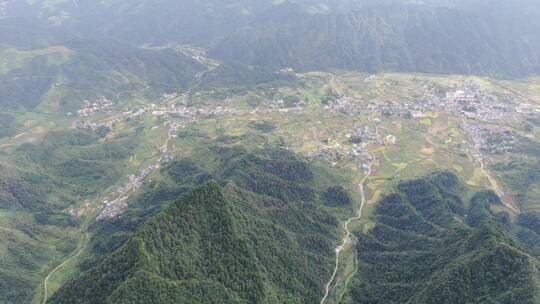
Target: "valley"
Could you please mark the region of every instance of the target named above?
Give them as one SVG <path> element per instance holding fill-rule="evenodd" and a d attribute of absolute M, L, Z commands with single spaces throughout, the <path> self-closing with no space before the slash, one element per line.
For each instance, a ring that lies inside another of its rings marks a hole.
<path fill-rule="evenodd" d="M 445 304 L 540 303 L 540 6 L 533 0 L 259 0 L 0 0 L 0 273 L 0 304 L 155 304 L 394 303 Z"/>
<path fill-rule="evenodd" d="M 518 214 L 526 205 L 517 206 L 503 180 L 485 166 L 498 158 L 486 144 L 482 130 L 494 124 L 504 123 L 505 128 L 516 130 L 516 139 L 520 131 L 514 123 L 536 115 L 535 104 L 531 103 L 526 108 L 514 107 L 525 102 L 522 96 L 513 95 L 510 91 L 491 86 L 479 87 L 487 82 L 481 79 L 399 74 L 381 74 L 368 77 L 349 73 L 335 74 L 316 73 L 296 75 L 306 83 L 301 86 L 269 87 L 227 97 L 225 103 L 215 103 L 213 92 L 203 91 L 164 95 L 161 100 L 138 105 L 128 101 L 101 109 L 80 111 L 76 117 L 67 116 L 59 124 L 93 133 L 105 128 L 110 130 L 103 140 L 107 142 L 119 134 L 133 130 L 143 130 L 139 137 L 147 148 L 133 154 L 125 170 L 126 174 L 85 204 L 70 206 L 70 214 L 83 223 L 79 229 L 86 231 L 89 226 L 118 217 L 130 210 L 131 197 L 144 190 L 144 185 L 160 178 L 162 168 L 175 159 L 188 156 L 209 140 L 225 141 L 229 145 L 255 145 L 281 141 L 282 146 L 317 162 L 327 162 L 330 166 L 350 171 L 349 187 L 353 190 L 355 207 L 337 213 L 343 228 L 341 241 L 335 248 L 335 267 L 321 293 L 321 303 L 347 303 L 350 280 L 358 275 L 358 262 L 354 250 L 357 245 L 357 233 L 368 230 L 373 224 L 370 216 L 377 201 L 389 191 L 393 182 L 423 175 L 436 170 L 449 170 L 455 173 L 470 186 L 494 190 L 511 213 Z M 81 234 L 78 247 L 48 273 L 42 285 L 48 288 L 45 295 L 51 295 L 89 254 L 88 243 L 92 235 Z M 20 137 L 3 138 L 5 152 L 7 156 L 19 146 Z M 269 94 L 267 90 L 276 91 L 274 99 L 252 106 L 249 100 Z M 297 95 L 298 103 L 286 106 L 276 100 Z M 458 91 L 461 86 L 469 87 L 471 91 Z M 197 137 L 181 135 L 196 131 Z M 253 121 L 264 122 L 264 126 L 252 125 Z M 509 101 L 513 111 L 500 99 Z M 330 99 L 326 99 L 329 91 L 335 91 Z M 404 96 L 418 96 L 414 99 L 398 95 L 403 91 Z M 475 111 L 465 111 L 470 107 L 476 107 Z M 242 138 L 261 138 L 247 141 Z M 433 90 L 442 90 L 436 96 Z M 454 129 L 454 124 L 464 126 Z M 413 86 L 417 92 L 409 92 Z"/>

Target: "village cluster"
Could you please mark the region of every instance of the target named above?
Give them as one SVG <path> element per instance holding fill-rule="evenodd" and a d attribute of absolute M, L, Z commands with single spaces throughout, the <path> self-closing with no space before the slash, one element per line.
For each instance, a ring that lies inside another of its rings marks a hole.
<path fill-rule="evenodd" d="M 79 110 L 77 112 L 78 116 L 81 117 L 88 117 L 98 112 L 107 112 L 111 110 L 114 104 L 113 102 L 108 99 L 103 97 L 92 102 L 88 100 L 84 100 L 83 103 L 83 107 Z"/>
<path fill-rule="evenodd" d="M 521 108 L 519 103 L 509 98 L 492 96 L 484 91 L 479 84 L 473 81 L 467 81 L 461 85 L 443 88 L 427 83 L 422 84 L 422 97 L 414 103 L 408 102 L 399 103 L 390 101 L 363 103 L 346 96 L 339 96 L 327 101 L 322 110 L 335 111 L 351 115 L 355 115 L 368 109 L 371 114 L 379 113 L 381 117 L 400 116 L 410 116 L 410 118 L 421 118 L 428 117 L 430 112 L 450 112 L 461 118 L 464 123 L 459 126 L 472 144 L 472 149 L 465 145 L 461 148 L 481 161 L 485 159 L 484 154 L 495 154 L 510 151 L 518 144 L 517 134 L 500 129 L 495 131 L 485 128 L 485 123 L 501 123 L 513 120 L 523 119 L 523 115 L 539 114 L 531 110 Z M 97 130 L 101 125 L 111 128 L 114 124 L 131 120 L 148 114 L 160 118 L 172 119 L 166 123 L 169 127 L 169 137 L 158 159 L 137 174 L 129 176 L 126 184 L 118 188 L 114 200 L 103 200 L 101 213 L 97 219 L 116 217 L 127 208 L 129 193 L 140 187 L 147 176 L 172 159 L 168 149 L 168 143 L 171 137 L 176 137 L 175 131 L 203 117 L 278 112 L 282 113 L 303 111 L 305 102 L 297 99 L 287 100 L 274 96 L 266 107 L 247 110 L 240 110 L 224 105 L 196 107 L 188 104 L 187 94 L 172 93 L 164 94 L 158 102 L 135 108 L 113 111 L 114 104 L 105 98 L 99 99 L 93 102 L 85 101 L 78 113 L 79 118 L 73 127 Z M 398 138 L 393 135 L 387 135 L 383 144 L 375 125 L 360 127 L 352 131 L 347 144 L 324 145 L 316 151 L 307 153 L 307 157 L 324 159 L 335 165 L 345 157 L 354 159 L 362 171 L 369 170 L 369 164 L 373 159 L 366 147 L 371 143 L 394 145 L 398 143 Z M 111 113 L 109 117 L 99 120 L 93 119 L 97 113 Z M 371 121 L 377 123 L 378 117 Z"/>

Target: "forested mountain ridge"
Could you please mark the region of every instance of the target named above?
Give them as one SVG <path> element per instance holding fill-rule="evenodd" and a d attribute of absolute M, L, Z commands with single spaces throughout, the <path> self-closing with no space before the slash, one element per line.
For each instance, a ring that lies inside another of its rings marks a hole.
<path fill-rule="evenodd" d="M 232 213 L 230 204 L 225 198 L 218 185 L 213 182 L 188 193 L 162 213 L 145 223 L 137 233 L 99 267 L 90 271 L 82 280 L 88 284 L 84 289 L 74 289 L 72 294 L 60 292 L 60 297 L 51 299 L 51 303 L 177 303 L 214 303 L 219 299 L 228 303 L 262 303 L 263 291 L 263 282 L 256 263 L 254 253 L 245 240 L 237 232 L 238 228 Z M 69 284 L 65 289 L 70 290 Z"/>
<path fill-rule="evenodd" d="M 82 39 L 76 39 L 65 42 L 62 46 L 51 47 L 37 50 L 19 50 L 10 48 L 4 51 L 7 68 L 2 74 L 0 70 L 0 106 L 32 110 L 49 96 L 59 96 L 57 103 L 58 110 L 66 112 L 79 110 L 83 100 L 93 100 L 105 97 L 115 101 L 132 95 L 137 92 L 144 92 L 150 96 L 158 96 L 165 92 L 185 90 L 196 81 L 196 74 L 206 69 L 203 65 L 189 57 L 169 49 L 157 50 L 143 49 L 112 41 L 105 42 Z"/>
<path fill-rule="evenodd" d="M 0 273 L 0 303 L 112 304 L 121 303 L 385 303 L 435 304 L 466 303 L 540 303 L 540 141 L 540 5 L 532 0 L 0 0 Z"/>
<path fill-rule="evenodd" d="M 508 6 L 493 0 L 492 6 L 480 5 L 476 8 L 465 6 L 443 7 L 413 4 L 382 4 L 368 6 L 342 13 L 316 14 L 306 14 L 293 5 L 277 7 L 275 13 L 234 33 L 218 43 L 209 53 L 216 58 L 274 67 L 292 67 L 301 71 L 339 68 L 375 73 L 380 71 L 491 75 L 503 77 L 516 77 L 539 74 L 540 70 L 540 36 L 539 11 L 531 5 L 531 10 L 524 10 L 519 6 Z"/>
<path fill-rule="evenodd" d="M 137 147 L 137 136 L 119 138 L 106 142 L 101 141 L 105 135 L 97 132 L 78 130 L 64 130 L 49 133 L 46 139 L 34 144 L 29 143 L 23 144 L 16 151 L 16 158 L 11 158 L 8 164 L 4 159 L 0 167 L 0 211 L 2 215 L 0 223 L 1 229 L 0 239 L 2 243 L 1 257 L 0 303 L 30 303 L 35 289 L 42 279 L 41 274 L 46 266 L 56 259 L 60 259 L 71 252 L 77 245 L 78 233 L 69 233 L 76 230 L 80 223 L 76 217 L 72 217 L 66 210 L 70 206 L 81 203 L 82 198 L 94 195 L 119 177 L 125 167 L 125 160 Z M 24 170 L 23 165 L 33 169 Z"/>
<path fill-rule="evenodd" d="M 300 204 L 292 191 L 300 190 L 294 184 L 279 186 L 276 178 L 294 181 L 311 180 L 301 163 L 290 163 L 285 167 L 296 168 L 291 171 L 283 171 L 283 160 L 265 160 L 255 154 L 234 157 L 224 168 L 223 174 L 232 178 L 238 186 L 229 185 L 223 188 L 214 182 L 190 191 L 161 213 L 150 219 L 127 240 L 124 245 L 97 265 L 63 287 L 51 298 L 50 303 L 177 303 L 179 298 L 188 303 L 273 303 L 276 296 L 284 302 L 311 303 L 322 290 L 322 283 L 305 285 L 308 281 L 296 281 L 303 275 L 292 270 L 288 272 L 275 271 L 297 266 L 272 258 L 269 247 L 281 233 L 272 233 L 262 226 L 252 208 L 262 208 L 253 204 L 262 193 L 280 200 L 289 197 L 289 204 Z M 358 271 L 364 275 L 353 278 L 348 294 L 353 301 L 368 301 L 372 303 L 477 303 L 506 302 L 517 299 L 522 303 L 537 303 L 540 295 L 538 260 L 515 237 L 510 227 L 501 222 L 501 216 L 488 210 L 501 202 L 490 192 L 477 192 L 466 205 L 459 196 L 466 189 L 452 173 L 438 173 L 420 179 L 399 183 L 396 193 L 386 196 L 376 207 L 376 226 L 364 234 L 359 234 L 358 253 Z M 321 243 L 310 240 L 297 249 L 278 247 L 295 255 Z M 313 294 L 313 298 L 306 298 L 291 292 L 297 288 Z M 317 268 L 317 261 L 311 258 L 305 261 L 305 269 Z M 292 282 L 296 282 L 283 293 L 274 294 L 275 289 L 282 290 Z M 260 182 L 268 178 L 274 181 L 272 185 Z M 269 173 L 257 173 L 257 168 L 265 168 Z M 239 198 L 247 194 L 250 202 Z M 308 225 L 306 231 L 316 231 Z M 465 224 L 466 218 L 475 218 Z"/>
<path fill-rule="evenodd" d="M 358 271 L 363 273 L 350 290 L 353 301 L 376 303 L 538 303 L 540 299 L 540 264 L 537 256 L 533 256 L 528 249 L 518 242 L 509 226 L 494 219 L 501 216 L 489 211 L 490 207 L 499 204 L 498 198 L 489 192 L 481 192 L 474 195 L 467 205 L 457 194 L 462 185 L 455 189 L 456 178 L 444 173 L 417 180 L 404 182 L 397 186 L 397 192 L 383 199 L 376 208 L 376 226 L 369 232 L 361 236 L 357 251 L 359 263 Z"/>
<path fill-rule="evenodd" d="M 178 303 L 179 299 L 186 303 L 273 303 L 277 301 L 285 303 L 311 303 L 319 299 L 325 277 L 331 272 L 332 258 L 332 244 L 338 228 L 338 220 L 321 206 L 319 198 L 321 192 L 316 188 L 313 167 L 287 151 L 272 149 L 248 153 L 242 149 L 219 149 L 221 162 L 218 170 L 210 174 L 201 172 L 196 164 L 180 161 L 171 164 L 162 172 L 178 181 L 176 188 L 191 179 L 200 180 L 215 177 L 222 185 L 212 182 L 189 191 L 156 216 L 149 218 L 120 248 L 104 257 L 94 266 L 66 284 L 50 299 L 49 303 L 154 303 Z M 109 237 L 110 230 L 95 231 L 101 239 Z M 158 200 L 148 204 L 159 205 Z M 346 202 L 341 208 L 350 207 Z"/>
<path fill-rule="evenodd" d="M 5 33 L 7 43 L 28 47 L 61 42 L 65 37 L 95 39 L 99 37 L 136 45 L 165 45 L 171 43 L 201 46 L 209 50 L 210 56 L 220 60 L 276 69 L 290 67 L 303 71 L 327 69 L 343 69 L 374 73 L 382 71 L 486 75 L 509 78 L 540 74 L 540 23 L 540 11 L 535 1 L 525 0 L 510 3 L 500 0 L 448 1 L 414 1 L 400 0 L 378 1 L 348 1 L 344 0 L 322 1 L 206 1 L 202 3 L 191 1 L 161 1 L 158 6 L 153 0 L 96 2 L 87 0 L 83 1 L 36 2 L 18 3 L 8 1 L 4 13 L 7 18 L 0 19 L 0 31 Z M 12 36 L 14 26 L 27 19 L 35 20 L 23 35 Z"/>

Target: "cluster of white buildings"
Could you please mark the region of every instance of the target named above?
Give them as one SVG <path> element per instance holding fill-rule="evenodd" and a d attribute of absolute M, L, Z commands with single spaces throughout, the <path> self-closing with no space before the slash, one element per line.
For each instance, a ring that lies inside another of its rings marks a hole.
<path fill-rule="evenodd" d="M 83 106 L 81 109 L 77 111 L 78 116 L 83 117 L 88 117 L 96 113 L 97 112 L 107 112 L 113 107 L 114 103 L 106 98 L 101 98 L 93 102 L 84 99 Z"/>

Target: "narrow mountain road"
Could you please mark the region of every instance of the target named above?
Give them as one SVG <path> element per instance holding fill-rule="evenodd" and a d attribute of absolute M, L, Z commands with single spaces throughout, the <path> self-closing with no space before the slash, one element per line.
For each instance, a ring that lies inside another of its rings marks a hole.
<path fill-rule="evenodd" d="M 479 162 L 481 171 L 485 175 L 489 182 L 493 190 L 500 199 L 503 204 L 509 209 L 516 214 L 520 214 L 521 211 L 516 203 L 510 195 L 506 194 L 504 190 L 493 176 L 490 171 L 486 162 L 485 156 L 482 152 L 482 142 L 478 139 L 478 135 L 474 136 L 470 130 L 471 128 L 469 124 L 465 118 L 461 116 L 461 118 L 465 131 L 469 133 L 470 140 L 474 148 L 474 149 L 470 154 L 472 158 Z"/>
<path fill-rule="evenodd" d="M 349 229 L 349 225 L 353 222 L 357 220 L 361 219 L 364 206 L 365 206 L 366 200 L 364 189 L 364 184 L 370 176 L 372 172 L 372 167 L 375 161 L 374 157 L 369 165 L 368 172 L 359 184 L 359 186 L 361 193 L 361 203 L 357 213 L 354 217 L 349 218 L 344 225 L 345 236 L 339 246 L 335 248 L 336 255 L 335 262 L 335 267 L 332 275 L 325 287 L 325 294 L 320 303 L 324 304 L 328 297 L 331 289 L 331 284 L 335 279 L 339 268 L 340 262 L 340 254 L 346 245 L 350 243 L 351 239 L 355 242 L 357 238 L 353 235 Z M 356 272 L 356 269 L 347 279 L 345 285 L 345 290 L 349 280 Z"/>
<path fill-rule="evenodd" d="M 375 160 L 374 156 L 373 159 L 369 166 L 369 172 L 359 185 L 360 190 L 361 194 L 361 199 L 362 203 L 358 214 L 358 219 L 360 219 L 362 215 L 362 210 L 366 202 L 366 199 L 364 189 L 364 184 L 367 179 L 371 175 L 372 171 L 372 167 L 375 161 Z M 344 285 L 343 290 L 338 299 L 336 303 L 340 303 L 347 290 L 347 287 L 350 280 L 357 272 L 358 270 L 358 264 L 357 255 L 355 251 L 354 255 L 355 269 L 347 278 Z M 350 235 L 355 239 L 355 245 L 358 241 L 358 239 L 352 234 Z M 347 227 L 346 230 L 348 231 Z"/>
<path fill-rule="evenodd" d="M 367 152 L 370 157 L 370 162 L 365 173 L 365 175 L 358 185 L 361 195 L 361 203 L 356 215 L 350 218 L 344 223 L 343 229 L 345 235 L 340 245 L 335 248 L 335 266 L 331 278 L 325 286 L 325 293 L 323 298 L 321 299 L 320 304 L 324 304 L 327 300 L 332 289 L 332 284 L 336 278 L 340 265 L 340 255 L 347 245 L 351 243 L 356 244 L 357 239 L 349 229 L 351 223 L 361 219 L 364 207 L 367 201 L 364 189 L 364 185 L 373 172 L 373 165 L 375 164 L 376 160 L 375 156 L 368 152 Z M 343 293 L 342 291 L 336 303 L 339 303 L 347 290 L 347 286 L 351 278 L 357 273 L 358 265 L 355 254 L 355 270 L 349 275 L 345 281 Z M 373 123 L 371 117 L 367 118 L 374 126 L 378 144 L 382 144 L 381 138 L 378 127 L 375 123 Z"/>
<path fill-rule="evenodd" d="M 48 297 L 48 291 L 47 289 L 48 281 L 53 274 L 60 269 L 66 264 L 80 255 L 83 251 L 85 247 L 88 240 L 88 235 L 87 228 L 85 225 L 84 230 L 84 234 L 78 249 L 75 252 L 75 253 L 65 260 L 51 271 L 45 278 L 43 284 L 43 293 L 42 304 L 46 304 Z"/>
<path fill-rule="evenodd" d="M 488 169 L 487 169 L 483 159 L 479 159 L 481 169 L 483 173 L 488 179 L 494 191 L 500 199 L 503 204 L 512 211 L 517 214 L 521 214 L 521 211 L 517 205 L 511 198 L 511 197 L 504 192 L 495 179 L 491 174 Z"/>
<path fill-rule="evenodd" d="M 83 227 L 84 234 L 80 242 L 79 248 L 77 249 L 67 258 L 60 264 L 50 271 L 43 281 L 42 304 L 46 304 L 48 297 L 48 283 L 52 275 L 54 274 L 68 263 L 76 258 L 81 255 L 84 250 L 89 239 L 88 230 L 89 225 L 95 222 L 98 217 L 96 217 L 86 224 Z M 173 127 L 171 126 L 168 131 L 168 136 L 164 144 L 161 148 L 161 152 L 159 159 L 160 162 L 168 152 L 169 148 L 169 143 L 172 137 Z M 116 196 L 115 200 L 125 195 L 132 190 L 133 186 L 134 185 L 130 185 L 126 190 Z M 164 123 L 165 126 L 171 123 L 169 122 Z"/>
<path fill-rule="evenodd" d="M 339 256 L 341 252 L 350 241 L 352 239 L 355 243 L 357 239 L 354 235 L 349 229 L 349 225 L 353 222 L 359 220 L 362 216 L 362 212 L 366 203 L 366 197 L 364 193 L 364 184 L 371 174 L 373 165 L 376 159 L 373 159 L 369 165 L 369 170 L 366 175 L 358 185 L 360 189 L 361 196 L 361 200 L 360 207 L 357 214 L 353 217 L 347 220 L 343 226 L 343 230 L 345 231 L 345 236 L 341 244 L 336 249 L 336 264 L 332 276 L 326 285 L 325 292 L 324 296 L 321 301 L 321 304 L 324 304 L 330 293 L 331 286 L 336 277 L 338 270 L 340 262 L 339 261 Z M 345 290 L 347 290 L 347 286 L 349 279 L 356 273 L 356 269 L 347 279 L 345 283 Z"/>

